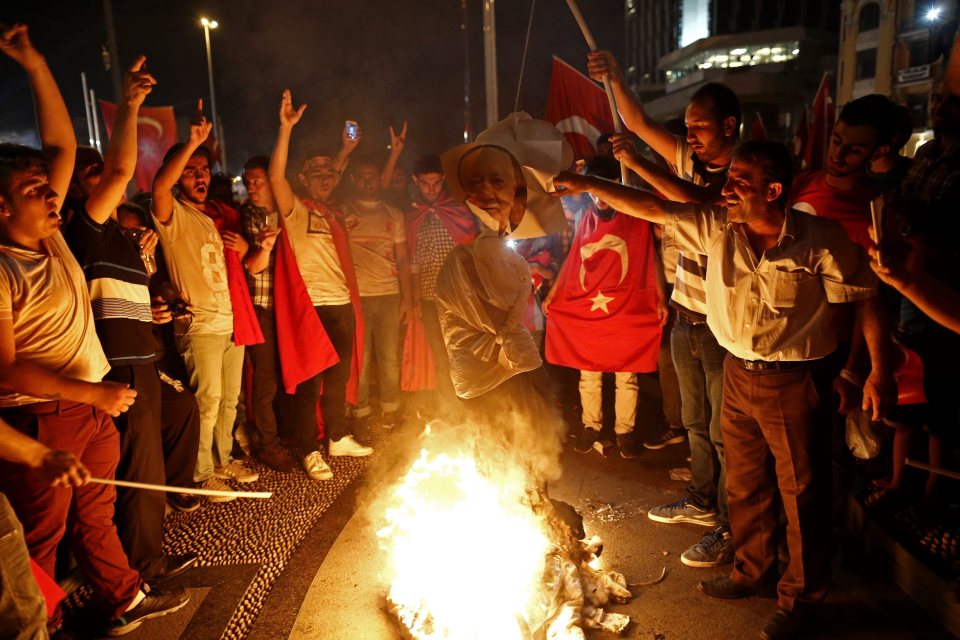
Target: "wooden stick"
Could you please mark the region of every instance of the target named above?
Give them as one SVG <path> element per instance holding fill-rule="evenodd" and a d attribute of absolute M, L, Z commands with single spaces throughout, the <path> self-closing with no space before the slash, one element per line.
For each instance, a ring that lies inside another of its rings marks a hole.
<path fill-rule="evenodd" d="M 112 479 L 90 478 L 89 482 L 138 489 L 204 496 L 217 496 L 237 498 L 248 498 L 267 499 L 272 497 L 272 492 L 254 492 L 214 490 L 199 488 L 161 485 L 135 482 Z"/>
<path fill-rule="evenodd" d="M 596 51 L 597 47 L 596 43 L 577 5 L 575 0 L 565 0 L 579 26 L 582 33 L 591 51 Z M 603 83 L 609 104 L 616 134 L 622 132 L 616 101 L 609 79 L 606 75 L 603 79 Z M 628 170 L 624 162 L 621 161 L 621 178 L 624 185 L 628 185 Z"/>
<path fill-rule="evenodd" d="M 960 480 L 960 473 L 948 470 L 943 468 L 931 466 L 921 462 L 908 458 L 904 461 L 906 465 L 930 472 L 939 475 L 951 478 L 956 480 Z"/>

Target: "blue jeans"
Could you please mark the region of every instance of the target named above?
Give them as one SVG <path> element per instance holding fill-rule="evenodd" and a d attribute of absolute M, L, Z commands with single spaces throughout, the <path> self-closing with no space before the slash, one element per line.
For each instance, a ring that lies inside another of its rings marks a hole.
<path fill-rule="evenodd" d="M 370 363 L 375 357 L 377 365 L 380 405 L 383 414 L 399 410 L 400 383 L 400 295 L 390 295 L 361 297 L 361 303 L 364 319 L 364 346 L 363 361 L 359 383 L 357 404 L 354 414 L 357 418 L 371 415 L 371 409 L 369 404 L 370 378 Z"/>
<path fill-rule="evenodd" d="M 723 389 L 723 363 L 727 352 L 718 343 L 706 324 L 692 324 L 679 317 L 671 333 L 671 350 L 680 390 L 683 424 L 687 431 L 691 453 L 691 480 L 688 489 L 691 501 L 701 508 L 718 507 L 718 526 L 729 526 L 726 497 L 724 452 L 720 422 L 720 411 Z"/>

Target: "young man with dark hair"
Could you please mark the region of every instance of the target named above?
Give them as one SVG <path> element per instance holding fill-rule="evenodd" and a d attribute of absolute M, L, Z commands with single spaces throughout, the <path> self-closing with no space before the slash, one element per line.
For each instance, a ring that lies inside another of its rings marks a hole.
<path fill-rule="evenodd" d="M 718 340 L 729 353 L 724 362 L 724 392 L 721 416 L 726 458 L 726 478 L 732 535 L 736 543 L 734 567 L 730 575 L 698 583 L 701 591 L 716 598 L 738 598 L 756 594 L 769 580 L 776 579 L 778 553 L 775 538 L 781 502 L 786 513 L 789 565 L 778 583 L 778 611 L 769 618 L 760 636 L 768 640 L 792 638 L 809 607 L 823 602 L 830 582 L 830 434 L 825 428 L 829 382 L 824 370 L 837 343 L 831 324 L 836 304 L 853 303 L 869 348 L 872 367 L 865 384 L 862 408 L 879 420 L 890 397 L 886 360 L 887 336 L 877 295 L 877 283 L 862 249 L 852 243 L 837 223 L 783 207 L 791 178 L 792 157 L 781 143 L 753 140 L 737 148 L 723 192 L 727 207 L 708 207 L 664 202 L 649 193 L 575 174 L 563 174 L 554 181 L 558 188 L 592 192 L 619 210 L 665 226 L 666 241 L 710 256 L 711 264 L 724 266 L 707 271 L 707 319 Z"/>
<path fill-rule="evenodd" d="M 364 351 L 354 418 L 366 419 L 371 415 L 369 370 L 374 354 L 377 364 L 381 424 L 392 427 L 397 423 L 400 404 L 400 351 L 401 325 L 406 323 L 414 312 L 409 262 L 403 214 L 381 199 L 380 180 L 381 173 L 378 163 L 368 158 L 354 161 L 351 173 L 353 196 L 344 204 L 344 220 L 349 233 L 364 321 Z"/>
<path fill-rule="evenodd" d="M 436 303 L 436 285 L 439 272 L 448 254 L 456 245 L 472 241 L 478 233 L 476 218 L 463 204 L 453 199 L 444 188 L 444 174 L 439 155 L 424 155 L 417 160 L 412 180 L 418 191 L 410 210 L 406 213 L 407 223 L 406 236 L 409 244 L 414 302 L 419 311 L 435 367 L 436 392 L 435 399 L 441 402 L 452 402 L 456 396 L 450 376 L 449 362 L 440 326 Z"/>
<path fill-rule="evenodd" d="M 675 315 L 670 337 L 672 358 L 680 388 L 682 420 L 691 449 L 691 480 L 684 498 L 649 510 L 648 518 L 661 523 L 688 523 L 711 528 L 702 540 L 681 554 L 681 561 L 690 566 L 709 567 L 731 562 L 733 550 L 726 507 L 724 446 L 720 428 L 720 408 L 723 392 L 723 363 L 726 353 L 711 331 L 706 302 L 707 256 L 664 243 L 665 262 L 676 263 L 675 283 L 670 302 Z M 607 51 L 589 53 L 589 70 L 594 79 L 610 78 L 626 127 L 647 143 L 673 170 L 673 175 L 636 153 L 627 133 L 614 136 L 615 154 L 668 201 L 709 205 L 722 203 L 721 192 L 737 142 L 741 117 L 737 96 L 726 86 L 711 82 L 698 89 L 685 108 L 686 136 L 676 135 L 650 117 L 626 84 L 615 58 Z M 671 427 L 659 438 L 644 445 L 653 450 L 683 441 L 683 433 Z"/>
<path fill-rule="evenodd" d="M 173 319 L 179 349 L 185 361 L 200 412 L 200 442 L 194 480 L 210 490 L 230 490 L 224 479 L 246 482 L 256 481 L 260 475 L 232 459 L 233 431 L 241 382 L 244 345 L 263 342 L 240 264 L 249 247 L 240 233 L 239 214 L 228 206 L 209 200 L 210 152 L 203 144 L 213 126 L 200 113 L 202 102 L 198 106 L 198 117 L 191 124 L 188 142 L 175 144 L 168 152 L 153 184 L 153 214 L 164 251 L 172 283 L 192 305 L 192 313 Z M 211 501 L 229 501 L 217 495 Z"/>
<path fill-rule="evenodd" d="M 59 212 L 73 172 L 76 142 L 69 114 L 44 58 L 31 45 L 25 25 L 17 25 L 0 35 L 0 50 L 24 67 L 34 94 L 43 152 L 13 144 L 0 144 L 0 388 L 0 416 L 18 430 L 48 447 L 73 453 L 96 477 L 114 478 L 119 456 L 119 437 L 111 418 L 129 410 L 138 393 L 123 383 L 101 381 L 110 368 L 94 328 L 94 319 L 84 274 L 60 233 Z M 189 599 L 184 592 L 151 594 L 138 573 L 130 567 L 113 522 L 116 491 L 111 485 L 90 484 L 62 493 L 28 472 L 23 465 L 0 462 L 0 491 L 7 495 L 25 529 L 25 540 L 33 558 L 49 575 L 54 576 L 56 547 L 68 530 L 77 562 L 110 613 L 107 634 L 127 634 L 147 620 L 182 608 Z"/>
<path fill-rule="evenodd" d="M 334 476 L 318 447 L 317 403 L 320 399 L 320 385 L 323 381 L 322 412 L 330 456 L 365 457 L 374 450 L 356 441 L 346 411 L 347 402 L 355 403 L 363 351 L 363 321 L 353 261 L 342 213 L 333 207 L 332 196 L 340 175 L 336 159 L 328 156 L 312 156 L 304 164 L 299 176 L 309 196 L 306 200 L 296 197 L 285 175 L 292 131 L 300 120 L 306 107 L 294 108 L 289 90 L 284 90 L 280 106 L 278 135 L 271 158 L 268 176 L 281 219 L 285 235 L 291 246 L 298 268 L 316 314 L 317 332 L 328 339 L 328 345 L 338 358 L 334 364 L 298 386 L 294 398 L 294 434 L 300 448 L 307 452 L 303 458 L 304 469 L 316 480 L 328 480 Z"/>

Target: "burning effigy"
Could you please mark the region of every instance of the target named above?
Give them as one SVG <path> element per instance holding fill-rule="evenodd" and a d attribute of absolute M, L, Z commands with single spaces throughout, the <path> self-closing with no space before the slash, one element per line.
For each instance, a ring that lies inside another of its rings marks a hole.
<path fill-rule="evenodd" d="M 597 537 L 584 541 L 581 521 L 570 506 L 551 500 L 521 455 L 512 454 L 494 434 L 480 427 L 459 427 L 438 433 L 438 425 L 431 425 L 422 433 L 420 452 L 400 479 L 386 491 L 378 538 L 387 558 L 385 580 L 390 611 L 399 619 L 403 636 L 416 639 L 459 639 L 573 640 L 585 637 L 583 629 L 600 628 L 619 633 L 626 628 L 630 618 L 607 611 L 607 606 L 632 598 L 624 575 L 595 567 L 602 545 Z"/>

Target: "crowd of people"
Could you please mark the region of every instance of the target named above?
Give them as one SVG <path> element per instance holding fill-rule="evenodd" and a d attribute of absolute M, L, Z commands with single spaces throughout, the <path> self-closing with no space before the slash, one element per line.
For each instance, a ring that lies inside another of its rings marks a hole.
<path fill-rule="evenodd" d="M 209 502 L 232 501 L 233 485 L 260 478 L 238 451 L 283 474 L 301 469 L 318 483 L 332 479 L 331 456 L 369 457 L 368 426 L 398 426 L 412 389 L 421 418 L 504 400 L 548 396 L 543 361 L 579 370 L 583 428 L 571 437 L 574 450 L 587 453 L 601 440 L 603 373 L 615 374 L 615 445 L 623 458 L 637 458 L 638 374 L 659 372 L 666 430 L 642 444 L 651 451 L 689 441 L 692 477 L 684 497 L 648 511 L 651 521 L 705 526 L 707 533 L 680 557 L 688 567 L 732 566 L 730 574 L 698 584 L 707 596 L 740 599 L 776 585 L 779 607 L 760 632 L 766 639 L 790 638 L 829 590 L 832 542 L 850 469 L 843 415 L 858 410 L 896 427 L 893 476 L 872 488 L 875 502 L 903 490 L 904 460 L 913 434 L 928 430 L 930 465 L 943 466 L 958 419 L 949 371 L 960 350 L 960 273 L 954 231 L 960 198 L 960 93 L 951 72 L 931 100 L 934 137 L 912 160 L 900 154 L 913 128 L 903 109 L 879 94 L 844 104 L 830 138 L 824 169 L 793 174 L 796 162 L 782 143 L 740 140 L 741 108 L 733 90 L 710 82 L 691 95 L 681 131 L 669 129 L 646 114 L 609 52 L 591 52 L 587 65 L 594 78 L 609 78 L 628 132 L 601 138 L 597 156 L 552 180 L 571 224 L 567 233 L 509 242 L 528 208 L 528 183 L 514 155 L 497 145 L 479 145 L 461 153 L 452 176 L 437 155 L 422 156 L 408 172 L 401 159 L 408 130 L 391 131 L 388 159 L 363 153 L 358 126 L 345 128 L 338 150 L 311 149 L 290 172 L 290 142 L 307 109 L 283 91 L 275 147 L 243 164 L 244 203 L 213 191 L 215 159 L 206 143 L 212 128 L 199 103 L 187 140 L 170 148 L 148 194 L 124 197 L 137 160 L 137 114 L 156 81 L 140 56 L 127 72 L 107 153 L 79 146 L 53 75 L 21 24 L 0 35 L 0 49 L 22 67 L 33 90 L 42 149 L 0 142 L 0 561 L 13 598 L 0 597 L 0 628 L 45 638 L 48 614 L 30 569 L 55 577 L 59 544 L 65 540 L 98 599 L 105 633 L 118 636 L 187 605 L 188 594 L 161 585 L 197 563 L 197 555 L 167 556 L 162 549 L 165 508 L 196 511 L 204 499 L 188 493 L 115 489 L 101 478 L 210 490 Z M 907 404 L 895 378 L 904 353 L 924 362 L 923 403 Z M 634 184 L 618 184 L 622 162 Z"/>

